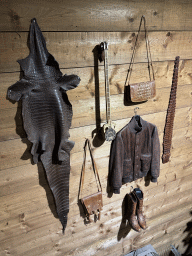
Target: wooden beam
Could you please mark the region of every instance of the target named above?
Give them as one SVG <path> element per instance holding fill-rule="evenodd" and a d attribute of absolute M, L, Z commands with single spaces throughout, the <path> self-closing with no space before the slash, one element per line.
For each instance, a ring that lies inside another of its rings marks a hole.
<path fill-rule="evenodd" d="M 15 140 L 4 141 L 0 142 L 1 147 L 0 148 L 0 154 L 1 156 L 0 161 L 1 165 L 0 170 L 8 168 L 14 167 L 21 165 L 25 165 L 31 162 L 31 152 L 30 154 L 31 147 L 31 143 L 26 139 L 21 140 L 19 139 L 13 139 Z M 182 150 L 189 151 L 191 147 L 191 132 L 188 126 L 184 127 L 174 131 L 172 146 L 173 147 L 172 152 L 175 152 L 175 156 L 176 155 L 182 154 Z M 83 151 L 82 153 L 84 142 L 83 136 L 82 139 L 76 150 L 75 151 L 75 146 L 71 153 L 71 162 L 74 164 L 78 163 L 83 156 Z M 94 151 L 93 153 L 96 159 L 106 156 L 108 157 L 110 152 L 110 142 L 106 142 L 102 147 L 95 147 Z M 160 136 L 160 142 L 162 142 L 163 136 L 162 130 L 159 136 Z"/>
<path fill-rule="evenodd" d="M 25 220 L 22 224 L 15 226 L 15 232 L 14 237 L 10 238 L 7 240 L 2 240 L 1 245 L 3 249 L 10 240 L 12 241 L 10 249 L 15 250 L 19 250 L 24 253 L 28 249 L 30 253 L 30 247 L 38 250 L 39 245 L 41 250 L 44 249 L 40 246 L 44 245 L 44 248 L 50 248 L 46 246 L 47 242 L 47 238 L 53 240 L 53 244 L 57 243 L 57 246 L 52 248 L 62 252 L 63 253 L 67 253 L 69 249 L 74 256 L 75 251 L 73 251 L 74 241 L 76 244 L 76 248 L 85 252 L 90 248 L 98 250 L 100 248 L 101 250 L 105 248 L 107 250 L 112 246 L 118 243 L 117 237 L 117 233 L 119 228 L 120 222 L 118 219 L 116 223 L 108 221 L 108 224 L 105 224 L 102 226 L 98 223 L 89 224 L 85 230 L 85 225 L 81 232 L 75 232 L 71 233 L 76 227 L 77 223 L 74 223 L 69 233 L 63 236 L 58 230 L 56 224 L 54 224 L 55 227 L 53 231 L 53 225 L 49 224 L 46 228 L 39 228 L 37 232 L 31 231 L 26 233 L 26 226 L 30 226 Z M 144 244 L 150 230 L 153 230 L 159 231 L 157 233 L 156 239 L 157 245 L 162 232 L 167 225 L 167 237 L 171 237 L 168 234 L 173 235 L 173 233 L 169 227 L 171 227 L 170 224 L 175 223 L 176 226 L 180 228 L 181 227 L 180 224 L 187 223 L 190 217 L 188 204 L 186 203 L 174 208 L 172 215 L 169 211 L 162 214 L 161 218 L 154 216 L 148 223 L 150 229 L 142 231 Z M 124 243 L 125 251 L 129 242 L 136 244 L 138 240 L 138 235 L 139 234 L 132 230 L 123 240 L 127 243 Z M 35 235 L 37 241 L 34 243 L 31 242 Z M 20 232 L 20 240 L 16 239 Z M 178 222 L 177 220 L 185 221 L 182 223 Z M 6 231 L 5 229 L 4 232 L 8 233 L 8 226 Z M 114 243 L 110 243 L 111 240 L 114 239 Z M 50 232 L 45 230 L 49 227 Z M 106 219 L 106 215 L 102 217 Z M 34 224 L 38 220 L 34 220 Z M 22 231 L 22 225 L 23 227 L 23 234 Z M 110 231 L 108 227 L 108 226 L 110 226 Z M 81 240 L 86 237 L 86 239 Z M 98 243 L 97 241 L 101 241 Z"/>
<path fill-rule="evenodd" d="M 58 62 L 60 67 L 67 73 L 69 68 L 84 67 L 95 67 L 97 60 L 94 61 L 95 47 L 105 40 L 109 43 L 109 48 L 108 53 L 110 65 L 118 65 L 130 63 L 134 45 L 135 46 L 136 34 L 131 32 L 76 32 L 72 33 L 64 32 L 44 32 L 43 34 L 46 40 L 48 49 Z M 192 44 L 191 46 L 192 35 L 192 31 L 164 31 L 162 32 L 150 32 L 149 35 L 150 49 L 153 62 L 158 61 L 167 61 L 174 60 L 176 56 L 180 56 L 181 60 L 188 59 L 192 59 Z M 23 32 L 19 34 L 9 32 L 11 33 L 0 33 L 0 46 L 1 54 L 0 73 L 5 72 L 11 72 L 20 71 L 20 65 L 15 61 L 28 57 L 29 51 L 27 44 L 28 32 Z M 144 33 L 142 33 L 138 43 L 134 63 L 141 62 L 147 63 L 146 43 L 145 45 Z"/>
<path fill-rule="evenodd" d="M 70 2 L 66 1 L 45 1 L 47 2 L 41 1 L 36 4 L 25 0 L 18 0 L 16 5 L 13 0 L 3 0 L 1 4 L 0 19 L 0 31 L 28 31 L 31 19 L 36 17 L 42 31 L 134 31 L 138 29 L 141 16 L 145 15 L 147 22 L 147 26 L 149 30 L 191 30 L 192 26 L 192 21 L 191 16 L 192 8 L 189 0 L 184 2 L 170 0 L 168 1 L 154 1 L 148 0 L 144 2 L 140 0 L 136 2 L 132 0 L 130 1 L 118 1 L 113 0 L 103 1 L 86 0 L 82 1 L 74 0 Z"/>
<path fill-rule="evenodd" d="M 95 103 L 95 99 L 90 100 L 79 100 L 71 101 L 73 108 L 72 128 L 96 124 L 96 122 L 101 123 L 106 122 L 106 116 L 105 97 L 100 97 L 100 102 Z M 170 88 L 166 87 L 168 88 L 157 89 L 157 93 L 156 97 L 150 100 L 139 105 L 139 112 L 140 116 L 149 114 L 163 112 L 167 110 L 170 94 Z M 15 123 L 16 121 L 17 132 L 21 133 L 21 137 L 23 137 L 24 132 L 22 128 L 23 123 L 22 121 L 21 110 L 20 105 L 15 104 L 9 109 L 2 110 L 1 115 L 1 128 L 6 129 L 15 127 Z M 133 116 L 134 112 L 135 104 L 124 105 L 124 94 L 119 94 L 117 95 L 111 95 L 111 116 L 112 120 L 117 122 L 118 120 Z M 191 106 L 191 95 L 192 85 L 178 86 L 177 97 L 177 109 L 186 107 Z M 191 108 L 189 111 L 189 121 L 190 123 Z M 4 136 L 4 133 L 1 134 Z"/>
<path fill-rule="evenodd" d="M 179 201 L 180 204 L 191 200 L 191 190 L 190 186 L 192 178 L 191 168 L 186 169 L 181 165 L 177 165 L 175 168 L 181 171 L 185 170 L 185 176 L 181 176 L 178 172 L 175 172 L 176 176 L 169 180 L 161 174 L 158 180 L 164 181 L 164 182 L 150 185 L 150 187 L 146 187 L 143 179 L 140 179 L 134 182 L 122 186 L 120 195 L 115 195 L 111 198 L 109 198 L 106 192 L 106 179 L 101 176 L 101 180 L 103 187 L 103 193 L 104 207 L 102 213 L 110 212 L 110 215 L 114 217 L 121 215 L 121 207 L 123 198 L 130 190 L 132 186 L 136 187 L 139 186 L 144 192 L 144 209 L 147 219 L 158 214 L 160 217 L 161 212 L 168 211 L 173 207 L 177 206 Z M 27 216 L 28 220 L 35 218 L 39 215 L 51 214 L 50 209 L 55 211 L 54 201 L 49 188 L 46 188 L 47 184 L 42 184 L 42 177 L 39 184 L 38 178 L 35 182 L 20 182 L 20 188 L 10 182 L 9 186 L 13 188 L 14 193 L 9 193 L 10 190 L 4 191 L 1 185 L 3 195 L 0 199 L 2 207 L 1 214 L 1 227 L 2 229 L 6 221 L 9 221 L 9 227 L 18 223 L 18 215 L 23 212 Z M 77 200 L 78 188 L 79 176 L 73 177 L 70 180 L 70 209 L 69 218 L 72 223 L 75 219 L 80 218 L 79 213 L 79 208 L 77 205 Z M 91 193 L 92 188 L 85 184 L 86 191 L 86 195 Z M 47 198 L 49 202 L 49 207 L 47 203 Z M 165 182 L 168 185 L 164 187 Z M 157 194 L 153 194 L 155 190 Z M 15 192 L 14 188 L 17 188 Z M 78 223 L 80 220 L 77 220 Z"/>
<path fill-rule="evenodd" d="M 105 89 L 104 70 L 102 66 L 98 66 L 98 74 L 95 74 L 95 70 L 94 67 L 78 68 L 73 68 L 66 71 L 68 74 L 76 74 L 82 79 L 79 85 L 76 89 L 68 91 L 67 93 L 71 101 L 80 100 L 91 99 L 95 99 L 99 97 L 105 95 Z M 111 65 L 109 68 L 110 95 L 122 94 L 124 91 L 124 87 L 128 69 L 130 65 L 125 64 L 123 65 Z M 174 61 L 165 61 L 161 62 L 154 62 L 153 66 L 154 66 L 155 77 L 156 87 L 158 89 L 166 87 L 171 87 L 173 72 L 174 65 Z M 1 100 L 0 103 L 0 108 L 3 109 L 12 108 L 13 104 L 7 98 L 7 91 L 8 87 L 17 82 L 20 78 L 20 72 L 10 73 L 12 74 L 2 73 L 0 79 L 1 88 L 0 95 Z M 192 60 L 184 60 L 180 62 L 178 77 L 178 86 L 192 84 L 192 80 L 191 71 Z M 130 83 L 135 83 L 143 81 L 149 81 L 149 76 L 146 64 L 138 63 L 133 66 L 133 71 L 131 77 Z M 66 70 L 62 70 L 64 74 L 65 71 Z"/>

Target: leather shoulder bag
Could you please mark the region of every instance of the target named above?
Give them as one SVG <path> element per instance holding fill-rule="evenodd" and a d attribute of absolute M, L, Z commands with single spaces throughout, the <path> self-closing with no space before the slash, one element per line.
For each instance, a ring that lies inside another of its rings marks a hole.
<path fill-rule="evenodd" d="M 155 79 L 153 67 L 152 62 L 148 37 L 146 26 L 146 21 L 144 16 L 142 16 L 139 28 L 134 47 L 133 52 L 126 79 L 124 93 L 125 101 L 138 102 L 142 102 L 152 98 L 155 97 L 156 93 Z M 138 40 L 138 36 L 140 32 L 142 23 L 143 20 L 144 24 L 145 34 L 146 47 L 148 63 L 149 77 L 150 80 L 146 82 L 142 82 L 138 83 L 130 84 L 130 79 L 132 71 L 136 49 L 137 42 Z"/>
<path fill-rule="evenodd" d="M 88 139 L 86 139 L 84 149 L 84 159 L 81 174 L 81 180 L 80 185 L 78 198 L 80 201 L 83 207 L 85 215 L 89 222 L 92 222 L 92 219 L 89 217 L 94 214 L 94 218 L 100 220 L 100 213 L 102 209 L 103 205 L 102 196 L 102 188 L 99 177 L 99 174 L 94 160 L 91 149 L 90 142 Z M 98 190 L 99 191 L 95 193 L 84 197 L 80 198 L 82 193 L 84 182 L 85 169 L 86 157 L 86 148 L 88 147 L 90 154 L 92 165 L 95 177 Z"/>

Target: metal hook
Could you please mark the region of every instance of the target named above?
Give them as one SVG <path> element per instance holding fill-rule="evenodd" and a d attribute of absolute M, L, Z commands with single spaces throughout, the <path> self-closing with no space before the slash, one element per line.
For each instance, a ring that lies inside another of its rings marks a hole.
<path fill-rule="evenodd" d="M 137 115 L 137 109 L 139 109 L 139 107 L 135 107 L 134 110 L 135 115 Z"/>

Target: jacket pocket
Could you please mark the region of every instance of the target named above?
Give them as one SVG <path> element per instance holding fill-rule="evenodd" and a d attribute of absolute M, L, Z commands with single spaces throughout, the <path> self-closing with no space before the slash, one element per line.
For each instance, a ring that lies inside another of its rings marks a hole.
<path fill-rule="evenodd" d="M 141 154 L 141 171 L 145 173 L 149 171 L 151 163 L 151 154 Z"/>
<path fill-rule="evenodd" d="M 124 159 L 123 166 L 123 176 L 126 177 L 131 174 L 132 174 L 132 163 L 131 159 L 126 159 L 125 161 Z"/>

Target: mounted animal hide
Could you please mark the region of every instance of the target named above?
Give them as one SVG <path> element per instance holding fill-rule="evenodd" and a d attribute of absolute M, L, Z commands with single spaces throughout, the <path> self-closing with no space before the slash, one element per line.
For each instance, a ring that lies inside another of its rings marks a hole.
<path fill-rule="evenodd" d="M 29 56 L 22 60 L 18 61 L 24 73 L 24 77 L 19 81 L 8 88 L 8 98 L 17 101 L 22 100 L 22 111 L 24 126 L 28 138 L 33 144 L 31 152 L 33 156 L 34 164 L 41 160 L 45 169 L 50 187 L 53 193 L 59 218 L 63 226 L 64 232 L 67 222 L 67 215 L 69 211 L 69 186 L 70 164 L 70 152 L 74 145 L 74 142 L 68 140 L 69 136 L 69 129 L 71 125 L 72 113 L 72 107 L 67 96 L 66 91 L 77 87 L 80 81 L 79 77 L 75 75 L 63 75 L 60 70 L 58 64 L 52 55 L 48 51 L 46 47 L 46 43 L 41 31 L 35 19 L 33 19 L 30 28 L 30 52 Z"/>

